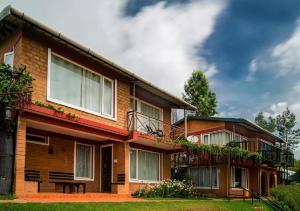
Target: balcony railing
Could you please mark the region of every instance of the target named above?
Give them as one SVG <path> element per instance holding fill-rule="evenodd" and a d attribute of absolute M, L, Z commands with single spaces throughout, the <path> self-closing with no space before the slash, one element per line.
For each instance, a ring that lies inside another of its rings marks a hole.
<path fill-rule="evenodd" d="M 140 132 L 140 133 L 154 136 L 160 138 L 166 139 L 177 140 L 184 136 L 184 128 L 178 127 L 166 122 L 148 116 L 138 112 L 130 111 L 127 114 L 127 120 L 128 130 Z"/>

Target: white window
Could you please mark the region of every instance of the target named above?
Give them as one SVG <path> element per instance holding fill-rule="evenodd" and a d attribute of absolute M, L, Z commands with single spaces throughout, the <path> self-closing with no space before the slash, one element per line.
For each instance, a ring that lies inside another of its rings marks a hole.
<path fill-rule="evenodd" d="M 103 115 L 109 117 L 114 117 L 114 84 L 113 80 L 111 80 L 101 75 L 85 69 L 62 58 L 51 53 L 51 60 L 49 82 L 49 87 L 48 96 L 52 101 L 68 106 L 78 109 L 97 114 Z"/>
<path fill-rule="evenodd" d="M 94 146 L 85 144 L 75 143 L 75 157 L 74 161 L 75 165 L 75 179 L 80 180 L 93 180 L 94 178 Z"/>
<path fill-rule="evenodd" d="M 136 119 L 137 117 L 136 123 L 136 127 L 139 132 L 143 132 L 147 133 L 150 128 L 153 131 L 162 130 L 163 126 L 162 121 L 162 109 L 159 108 L 155 106 L 137 99 L 136 102 L 136 110 L 138 113 Z M 130 109 L 133 110 L 133 100 L 131 97 L 130 105 Z"/>
<path fill-rule="evenodd" d="M 13 67 L 14 59 L 14 51 L 11 51 L 4 54 L 4 64 L 9 65 L 12 67 Z"/>
<path fill-rule="evenodd" d="M 31 134 L 26 134 L 26 141 L 30 143 L 40 144 L 43 145 L 49 145 L 49 138 L 48 136 L 44 136 Z"/>
<path fill-rule="evenodd" d="M 211 188 L 218 189 L 219 187 L 219 169 L 215 167 L 201 167 L 197 168 L 189 168 L 188 173 L 189 171 L 189 177 L 190 175 L 193 185 L 194 186 L 200 188 Z"/>
<path fill-rule="evenodd" d="M 221 145 L 225 145 L 230 142 L 230 133 L 223 131 L 219 131 L 221 132 L 215 132 L 207 134 L 203 134 L 202 136 L 203 140 L 202 138 L 204 144 Z"/>
<path fill-rule="evenodd" d="M 232 168 L 232 175 L 231 173 L 232 181 L 232 188 L 240 188 L 242 187 L 248 189 L 248 180 L 249 182 L 248 175 L 248 169 L 242 168 L 234 168 L 236 167 Z"/>
<path fill-rule="evenodd" d="M 133 181 L 143 181 L 156 182 L 160 180 L 160 154 L 158 153 L 141 150 L 135 149 L 130 149 L 130 180 Z"/>

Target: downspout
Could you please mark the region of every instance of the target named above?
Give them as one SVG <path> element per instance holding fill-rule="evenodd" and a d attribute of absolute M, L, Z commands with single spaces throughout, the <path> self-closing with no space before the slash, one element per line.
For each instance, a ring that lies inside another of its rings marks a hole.
<path fill-rule="evenodd" d="M 133 111 L 132 116 L 133 114 L 132 118 L 133 116 L 132 124 L 133 122 L 133 131 L 136 131 L 136 94 L 135 79 L 133 82 Z"/>

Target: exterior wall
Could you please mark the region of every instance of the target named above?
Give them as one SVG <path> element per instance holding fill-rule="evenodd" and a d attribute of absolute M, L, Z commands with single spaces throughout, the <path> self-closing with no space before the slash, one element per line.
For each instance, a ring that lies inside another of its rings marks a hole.
<path fill-rule="evenodd" d="M 218 168 L 219 168 L 220 172 L 219 177 L 219 187 L 218 189 L 214 188 L 210 189 L 211 188 L 206 189 L 200 188 L 198 190 L 199 193 L 206 194 L 214 194 L 222 196 L 227 196 L 228 193 L 232 196 L 241 196 L 245 193 L 246 197 L 250 196 L 249 192 L 245 191 L 243 194 L 243 189 L 233 188 L 231 188 L 232 184 L 231 183 L 232 180 L 231 175 L 232 168 L 231 166 L 228 170 L 228 167 L 225 163 L 221 165 L 213 165 Z M 248 177 L 249 186 L 249 190 L 254 189 L 257 187 L 257 179 L 258 177 L 257 170 L 253 168 L 248 168 L 249 178 Z"/>
<path fill-rule="evenodd" d="M 54 183 L 49 183 L 49 171 L 53 171 L 69 173 L 74 173 L 74 149 L 75 141 L 81 142 L 77 139 L 70 139 L 68 140 L 60 138 L 54 137 L 49 137 L 49 146 L 45 145 L 38 144 L 32 143 L 26 143 L 26 164 L 25 168 L 29 170 L 36 170 L 40 171 L 42 183 L 40 185 L 40 192 L 55 192 L 55 188 L 60 192 L 62 191 L 62 187 L 55 187 Z M 99 151 L 100 149 L 99 144 L 95 146 L 95 160 L 94 181 L 87 181 L 86 192 L 99 192 L 100 186 L 100 156 Z M 50 145 L 53 149 L 53 153 L 51 154 L 47 153 Z"/>
<path fill-rule="evenodd" d="M 33 96 L 32 98 L 33 102 L 39 101 L 45 104 L 50 104 L 56 107 L 62 107 L 66 113 L 71 113 L 75 114 L 80 117 L 99 122 L 108 125 L 124 129 L 127 129 L 127 115 L 126 115 L 129 110 L 130 100 L 130 90 L 129 81 L 128 83 L 121 80 L 117 80 L 117 121 L 112 120 L 99 116 L 65 106 L 59 104 L 53 103 L 47 100 L 47 80 L 48 58 L 48 49 L 53 47 L 54 51 L 57 47 L 49 42 L 42 41 L 34 36 L 30 36 L 25 33 L 22 39 L 22 57 L 19 62 L 26 65 L 28 70 L 31 74 L 35 80 L 33 83 Z M 98 66 L 92 67 L 94 71 L 102 74 L 106 72 L 110 72 L 112 71 L 98 64 Z M 63 56 L 73 61 L 80 62 L 75 59 L 72 55 L 67 54 Z M 65 48 L 64 46 L 60 46 L 61 50 Z M 84 58 L 88 61 L 91 60 L 88 58 Z M 112 76 L 113 80 L 115 78 Z"/>
<path fill-rule="evenodd" d="M 220 121 L 210 121 L 192 120 L 188 120 L 187 127 L 187 128 L 188 135 L 194 135 L 203 133 L 200 131 L 209 131 L 218 128 L 225 128 L 225 123 Z M 183 122 L 179 124 L 178 127 L 180 127 L 184 128 L 184 122 Z"/>

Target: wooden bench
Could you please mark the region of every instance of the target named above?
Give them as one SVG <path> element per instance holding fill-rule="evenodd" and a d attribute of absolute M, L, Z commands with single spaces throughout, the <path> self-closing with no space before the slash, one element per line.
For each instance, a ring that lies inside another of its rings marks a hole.
<path fill-rule="evenodd" d="M 25 181 L 30 181 L 37 182 L 38 184 L 38 192 L 40 192 L 40 183 L 42 183 L 42 180 L 40 175 L 40 171 L 36 170 L 30 170 L 26 169 L 25 172 Z"/>
<path fill-rule="evenodd" d="M 60 172 L 53 171 L 49 171 L 49 182 L 51 183 L 55 183 L 55 185 L 60 184 L 63 186 L 63 193 L 67 192 L 66 191 L 66 187 L 68 186 L 69 188 L 69 192 L 72 193 L 76 186 L 76 192 L 79 193 L 79 189 L 81 185 L 83 188 L 83 193 L 87 192 L 86 191 L 86 182 L 82 181 L 75 181 L 74 178 L 74 173 Z"/>

